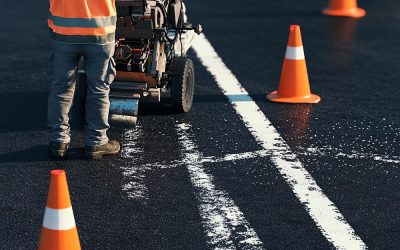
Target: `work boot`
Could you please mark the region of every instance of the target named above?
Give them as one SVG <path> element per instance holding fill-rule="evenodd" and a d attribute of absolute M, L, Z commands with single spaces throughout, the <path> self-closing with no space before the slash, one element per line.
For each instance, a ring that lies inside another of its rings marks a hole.
<path fill-rule="evenodd" d="M 69 147 L 69 143 L 55 142 L 50 142 L 49 148 L 51 156 L 57 158 L 63 158 L 66 154 L 67 151 Z"/>
<path fill-rule="evenodd" d="M 114 140 L 110 140 L 107 144 L 105 144 L 97 146 L 86 146 L 85 151 L 86 156 L 90 159 L 98 159 L 102 158 L 103 155 L 111 155 L 118 154 L 118 153 L 120 150 L 120 144 L 118 141 Z"/>

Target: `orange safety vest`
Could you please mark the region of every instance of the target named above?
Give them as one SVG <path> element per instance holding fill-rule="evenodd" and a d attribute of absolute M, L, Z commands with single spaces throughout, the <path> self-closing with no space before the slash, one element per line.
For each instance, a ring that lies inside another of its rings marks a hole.
<path fill-rule="evenodd" d="M 115 32 L 117 15 L 115 5 L 115 0 L 49 0 L 50 4 L 50 11 L 48 19 L 48 24 L 52 38 L 57 41 L 69 43 L 87 43 L 104 44 L 116 41 L 115 40 Z"/>

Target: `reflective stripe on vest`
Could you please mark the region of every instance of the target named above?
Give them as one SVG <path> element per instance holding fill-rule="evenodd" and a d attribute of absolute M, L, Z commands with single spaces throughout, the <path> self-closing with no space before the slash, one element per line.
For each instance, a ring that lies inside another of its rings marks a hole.
<path fill-rule="evenodd" d="M 100 36 L 115 32 L 115 26 L 102 27 L 96 28 L 76 27 L 63 27 L 54 25 L 52 21 L 48 19 L 48 24 L 51 29 L 55 32 L 64 35 L 93 35 Z"/>
<path fill-rule="evenodd" d="M 51 37 L 55 40 L 60 42 L 71 43 L 90 43 L 103 44 L 113 42 L 115 41 L 115 23 L 109 26 L 105 26 L 111 22 L 115 22 L 116 17 L 102 18 L 55 18 L 52 15 L 52 21 L 49 17 L 48 24 L 50 31 Z M 81 25 L 77 27 L 75 25 Z M 103 27 L 100 25 L 106 25 Z"/>
<path fill-rule="evenodd" d="M 49 0 L 50 4 L 50 9 L 48 19 L 48 26 L 50 29 L 50 34 L 54 40 L 69 43 L 107 43 L 115 41 L 116 18 L 117 19 L 115 8 L 115 0 Z"/>
<path fill-rule="evenodd" d="M 68 18 L 56 16 L 53 16 L 50 12 L 48 17 L 53 23 L 53 25 L 63 27 L 72 27 L 93 28 L 102 28 L 111 26 L 115 26 L 116 22 L 116 16 L 99 17 L 93 18 Z"/>
<path fill-rule="evenodd" d="M 115 42 L 115 33 L 109 33 L 105 35 L 100 36 L 90 35 L 65 35 L 59 34 L 55 32 L 50 28 L 49 27 L 50 36 L 51 36 L 53 40 L 60 42 L 68 43 L 81 44 L 105 44 L 113 42 Z"/>

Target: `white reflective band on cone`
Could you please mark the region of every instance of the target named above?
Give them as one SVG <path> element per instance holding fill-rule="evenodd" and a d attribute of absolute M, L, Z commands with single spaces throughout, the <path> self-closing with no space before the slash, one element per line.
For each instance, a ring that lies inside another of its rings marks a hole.
<path fill-rule="evenodd" d="M 285 58 L 291 60 L 305 60 L 305 58 L 303 46 L 295 47 L 287 46 L 286 54 Z"/>
<path fill-rule="evenodd" d="M 64 209 L 53 209 L 46 207 L 43 222 L 43 227 L 53 230 L 67 230 L 72 229 L 76 227 L 73 212 L 72 207 L 71 207 Z"/>

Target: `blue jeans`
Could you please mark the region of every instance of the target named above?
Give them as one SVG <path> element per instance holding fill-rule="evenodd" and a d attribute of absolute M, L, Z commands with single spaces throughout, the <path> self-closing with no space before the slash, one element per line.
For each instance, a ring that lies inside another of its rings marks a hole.
<path fill-rule="evenodd" d="M 115 63 L 112 57 L 114 52 L 115 45 L 112 43 L 103 45 L 91 44 L 71 44 L 52 41 L 51 53 L 49 59 L 51 83 L 51 91 L 48 100 L 48 125 L 50 128 L 50 141 L 66 143 L 70 143 L 70 133 L 69 116 L 73 101 L 76 83 L 77 69 L 80 57 L 84 57 L 87 86 L 86 109 L 86 120 L 87 126 L 85 130 L 85 146 L 91 146 L 102 145 L 108 143 L 107 130 L 109 127 L 108 119 L 109 113 L 109 96 L 110 86 L 116 74 Z"/>

